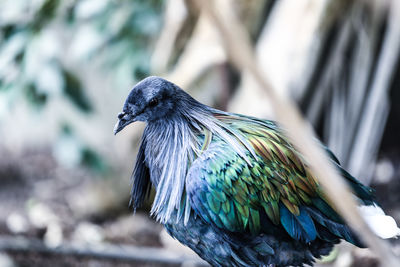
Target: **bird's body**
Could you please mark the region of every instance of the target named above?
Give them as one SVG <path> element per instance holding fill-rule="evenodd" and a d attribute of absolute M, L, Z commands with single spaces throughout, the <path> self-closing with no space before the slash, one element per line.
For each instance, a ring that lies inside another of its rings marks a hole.
<path fill-rule="evenodd" d="M 135 208 L 142 204 L 152 185 L 157 189 L 151 212 L 166 228 L 169 233 L 214 266 L 299 266 L 312 263 L 315 258 L 328 254 L 334 245 L 343 239 L 358 246 L 362 245 L 342 219 L 333 209 L 300 153 L 288 141 L 282 129 L 274 122 L 220 111 L 199 103 L 174 84 L 157 77 L 149 77 L 137 85 L 130 94 L 119 117 L 115 132 L 119 131 L 133 121 L 140 120 L 147 122 L 138 154 L 133 176 L 132 203 Z M 380 212 L 374 200 L 371 189 L 361 184 L 343 169 L 331 152 L 326 150 L 332 160 L 352 188 L 361 205 L 367 205 Z M 380 214 L 379 221 L 389 221 L 390 230 L 386 237 L 398 235 L 399 230 L 391 217 Z"/>

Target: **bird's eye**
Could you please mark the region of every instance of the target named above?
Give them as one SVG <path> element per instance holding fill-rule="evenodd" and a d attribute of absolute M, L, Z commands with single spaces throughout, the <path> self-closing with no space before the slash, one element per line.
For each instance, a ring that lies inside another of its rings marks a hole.
<path fill-rule="evenodd" d="M 151 107 L 153 107 L 157 105 L 158 103 L 158 99 L 156 98 L 152 98 L 154 99 L 151 99 L 148 105 Z"/>

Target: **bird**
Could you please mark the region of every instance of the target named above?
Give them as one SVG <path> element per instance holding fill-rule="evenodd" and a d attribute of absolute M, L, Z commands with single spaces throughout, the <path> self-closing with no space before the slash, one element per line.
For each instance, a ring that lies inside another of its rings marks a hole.
<path fill-rule="evenodd" d="M 313 265 L 315 260 L 330 253 L 334 245 L 344 240 L 359 247 L 366 247 L 361 239 L 352 231 L 327 197 L 304 157 L 291 143 L 282 127 L 277 122 L 219 110 L 199 102 L 175 84 L 157 76 L 150 76 L 136 84 L 129 93 L 114 129 L 114 135 L 135 121 L 146 122 L 133 171 L 130 204 L 135 211 L 149 198 L 151 187 L 156 190 L 150 213 L 162 225 L 171 236 L 190 248 L 202 258 L 213 266 L 296 266 Z M 364 185 L 342 168 L 339 161 L 331 151 L 320 143 L 332 163 L 352 190 L 354 197 L 358 202 L 360 211 L 373 231 L 382 238 L 391 238 L 399 235 L 400 231 L 394 219 L 384 213 L 375 199 L 373 189 Z"/>

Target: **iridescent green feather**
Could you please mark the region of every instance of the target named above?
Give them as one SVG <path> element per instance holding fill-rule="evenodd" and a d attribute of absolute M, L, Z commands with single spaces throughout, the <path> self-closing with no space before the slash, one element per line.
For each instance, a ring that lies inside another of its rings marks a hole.
<path fill-rule="evenodd" d="M 320 186 L 313 176 L 305 161 L 301 156 L 274 124 L 242 116 L 238 117 L 231 115 L 218 115 L 217 118 L 229 127 L 243 136 L 254 149 L 255 155 L 249 152 L 247 156 L 251 159 L 251 165 L 236 153 L 231 146 L 214 135 L 203 155 L 197 160 L 202 160 L 200 167 L 206 171 L 195 174 L 201 176 L 207 185 L 206 199 L 195 197 L 200 194 L 198 188 L 192 189 L 192 205 L 195 209 L 198 204 L 202 216 L 208 221 L 214 221 L 216 225 L 231 231 L 248 231 L 257 235 L 261 230 L 261 213 L 265 214 L 272 224 L 283 227 L 292 237 L 310 241 L 316 237 L 316 230 L 311 218 L 303 207 L 313 207 L 324 214 L 335 222 L 341 223 L 342 221 L 327 200 Z M 215 153 L 209 157 L 207 153 Z"/>

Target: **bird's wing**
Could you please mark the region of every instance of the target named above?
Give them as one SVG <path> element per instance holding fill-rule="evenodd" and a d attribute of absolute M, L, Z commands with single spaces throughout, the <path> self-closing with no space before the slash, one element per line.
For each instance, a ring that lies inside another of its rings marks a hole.
<path fill-rule="evenodd" d="M 146 141 L 143 137 L 140 147 L 138 151 L 137 157 L 134 169 L 132 175 L 132 184 L 130 204 L 135 210 L 143 205 L 144 201 L 150 194 L 151 187 L 150 172 L 145 162 L 145 151 Z"/>
<path fill-rule="evenodd" d="M 286 139 L 274 123 L 261 121 L 246 117 L 223 117 L 224 123 L 234 131 L 239 131 L 253 147 L 256 158 L 249 152 L 248 156 L 251 160 L 252 166 L 236 153 L 232 147 L 221 139 L 214 137 L 207 150 L 194 161 L 188 173 L 187 182 L 187 190 L 192 208 L 205 220 L 221 228 L 234 232 L 249 231 L 254 234 L 268 231 L 268 227 L 283 229 L 294 239 L 310 242 L 318 237 L 327 240 L 343 238 L 353 243 L 357 243 L 355 237 L 329 203 L 316 180 L 300 155 Z M 364 187 L 359 190 L 365 192 Z"/>

